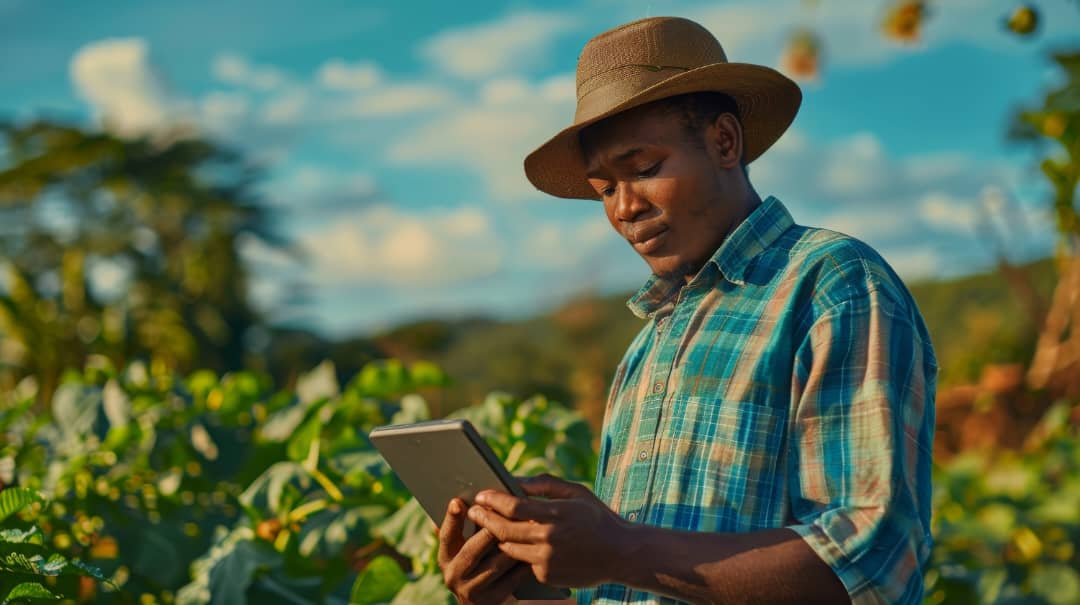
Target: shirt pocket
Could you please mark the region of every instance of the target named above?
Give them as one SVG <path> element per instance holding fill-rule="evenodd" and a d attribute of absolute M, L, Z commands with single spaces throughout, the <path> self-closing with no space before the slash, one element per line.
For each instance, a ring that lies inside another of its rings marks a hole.
<path fill-rule="evenodd" d="M 663 506 L 680 512 L 670 521 L 677 528 L 702 531 L 746 531 L 782 525 L 783 479 L 780 475 L 786 437 L 786 411 L 751 402 L 735 402 L 703 397 L 674 399 L 667 408 L 658 450 L 657 486 L 654 492 Z"/>

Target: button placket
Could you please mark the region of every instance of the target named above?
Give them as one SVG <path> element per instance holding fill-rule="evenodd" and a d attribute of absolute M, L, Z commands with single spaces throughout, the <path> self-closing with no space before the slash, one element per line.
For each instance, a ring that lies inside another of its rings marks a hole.
<path fill-rule="evenodd" d="M 671 314 L 658 320 L 657 343 L 659 349 L 653 376 L 653 383 L 650 389 L 652 395 L 663 395 L 655 398 L 656 413 L 651 415 L 649 419 L 652 423 L 648 432 L 641 433 L 650 435 L 649 441 L 638 448 L 635 463 L 643 465 L 652 458 L 652 463 L 648 464 L 648 476 L 641 502 L 636 504 L 639 512 L 645 509 L 650 502 L 658 470 L 652 450 L 658 442 L 659 418 L 663 413 L 664 401 L 670 401 L 669 383 L 674 367 L 674 360 L 686 329 L 685 322 L 680 319 L 680 303 L 684 289 L 680 291 Z M 672 323 L 668 332 L 661 334 L 660 327 L 663 321 L 669 319 Z M 682 309 L 693 314 L 692 305 L 683 305 Z"/>

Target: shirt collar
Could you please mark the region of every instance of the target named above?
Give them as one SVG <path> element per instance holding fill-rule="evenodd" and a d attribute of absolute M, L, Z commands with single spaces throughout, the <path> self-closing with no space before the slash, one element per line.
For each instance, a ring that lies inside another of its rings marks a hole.
<path fill-rule="evenodd" d="M 691 282 L 716 279 L 712 266 L 717 268 L 721 277 L 736 285 L 745 285 L 745 271 L 752 260 L 776 241 L 794 222 L 786 207 L 775 197 L 769 196 L 728 236 Z M 639 291 L 627 301 L 627 306 L 638 317 L 644 319 L 651 317 L 668 306 L 673 306 L 672 299 L 685 283 L 683 277 L 666 278 L 653 274 Z"/>

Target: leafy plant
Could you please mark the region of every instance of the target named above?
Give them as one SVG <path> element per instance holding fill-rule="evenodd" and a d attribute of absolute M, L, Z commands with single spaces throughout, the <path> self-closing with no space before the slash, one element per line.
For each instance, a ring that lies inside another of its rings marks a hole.
<path fill-rule="evenodd" d="M 9 519 L 21 511 L 44 502 L 44 498 L 34 490 L 15 487 L 0 491 L 0 573 L 0 603 L 5 604 L 56 600 L 73 589 L 69 581 L 58 590 L 58 578 L 88 579 L 92 582 L 105 579 L 100 570 L 77 559 L 69 559 L 46 546 L 40 529 L 33 525 L 26 526 L 22 523 L 10 523 Z"/>
<path fill-rule="evenodd" d="M 931 566 L 927 573 L 927 603 L 1038 604 L 1062 605 L 1080 603 L 1080 453 L 1080 437 L 1076 424 L 1070 421 L 1070 406 L 1062 401 L 1049 410 L 1024 452 L 1003 451 L 995 454 L 967 452 L 936 471 L 933 527 L 936 543 Z"/>
<path fill-rule="evenodd" d="M 407 366 L 393 359 L 369 364 L 342 387 L 331 364 L 326 362 L 298 380 L 295 392 L 273 392 L 267 377 L 246 371 L 220 376 L 201 370 L 185 378 L 150 371 L 136 363 L 120 371 L 98 356 L 81 372 L 67 372 L 46 410 L 37 413 L 35 381 L 28 379 L 0 398 L 1 459 L 9 459 L 16 488 L 48 494 L 52 501 L 36 505 L 30 519 L 51 536 L 52 546 L 66 557 L 93 562 L 112 583 L 77 587 L 77 599 L 108 603 L 160 602 L 193 603 L 292 603 L 451 602 L 435 563 L 436 539 L 429 520 L 368 442 L 366 435 L 376 425 L 424 420 L 431 415 L 422 393 L 438 391 L 449 381 L 439 368 L 423 361 Z M 539 396 L 522 400 L 496 393 L 456 414 L 471 419 L 513 471 L 524 475 L 545 471 L 588 482 L 596 465 L 587 425 L 580 416 Z"/>

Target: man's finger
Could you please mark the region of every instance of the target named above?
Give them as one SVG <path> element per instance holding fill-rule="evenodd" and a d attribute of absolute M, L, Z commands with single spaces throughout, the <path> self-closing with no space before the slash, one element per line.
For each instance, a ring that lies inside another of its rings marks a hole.
<path fill-rule="evenodd" d="M 462 577 L 467 577 L 477 565 L 485 556 L 489 550 L 496 550 L 492 547 L 497 544 L 497 540 L 491 531 L 481 528 L 468 538 L 455 557 L 455 562 L 459 567 L 454 571 Z"/>
<path fill-rule="evenodd" d="M 504 517 L 498 513 L 480 506 L 474 506 L 469 508 L 469 517 L 479 526 L 484 528 L 492 534 L 498 542 L 513 542 L 530 543 L 543 541 L 543 525 L 527 521 L 513 521 Z"/>
<path fill-rule="evenodd" d="M 509 596 L 518 586 L 531 576 L 532 570 L 531 566 L 522 564 L 518 564 L 500 578 L 493 582 L 489 590 L 490 594 L 500 595 L 505 594 Z"/>
<path fill-rule="evenodd" d="M 447 512 L 439 531 L 439 540 L 438 559 L 440 567 L 444 566 L 458 554 L 464 544 L 463 529 L 466 516 L 464 503 L 460 499 L 454 498 L 448 505 Z"/>
<path fill-rule="evenodd" d="M 580 498 L 592 493 L 588 489 L 581 485 L 560 479 L 546 473 L 541 475 L 520 479 L 519 483 L 523 491 L 530 496 L 536 496 L 554 499 L 561 499 Z"/>
<path fill-rule="evenodd" d="M 520 498 L 501 492 L 486 490 L 477 494 L 475 500 L 477 504 L 490 508 L 505 518 L 517 520 L 550 521 L 558 514 L 550 504 L 543 502 L 530 500 L 526 498 Z"/>
<path fill-rule="evenodd" d="M 532 565 L 541 562 L 543 558 L 543 546 L 539 545 L 510 542 L 503 542 L 498 544 L 499 550 L 511 559 Z"/>
<path fill-rule="evenodd" d="M 491 549 L 491 552 L 484 557 L 476 566 L 474 576 L 469 579 L 469 583 L 486 584 L 493 582 L 504 575 L 512 571 L 515 566 L 523 564 L 497 549 Z"/>

